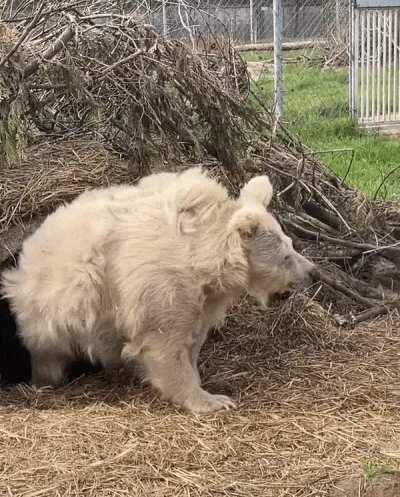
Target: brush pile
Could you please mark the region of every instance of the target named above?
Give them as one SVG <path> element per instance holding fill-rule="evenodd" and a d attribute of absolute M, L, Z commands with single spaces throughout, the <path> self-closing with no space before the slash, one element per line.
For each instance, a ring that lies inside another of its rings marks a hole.
<path fill-rule="evenodd" d="M 25 8 L 1 25 L 0 44 L 0 263 L 16 248 L 33 224 L 61 203 L 92 187 L 123 182 L 133 182 L 149 172 L 163 169 L 178 170 L 195 164 L 210 168 L 235 194 L 248 176 L 265 172 L 271 175 L 277 194 L 274 207 L 283 225 L 298 247 L 321 266 L 321 282 L 311 291 L 326 308 L 333 308 L 341 324 L 349 324 L 397 309 L 400 289 L 400 211 L 399 206 L 378 200 L 372 201 L 346 186 L 345 182 L 329 174 L 307 149 L 275 122 L 271 113 L 253 94 L 248 98 L 249 82 L 245 64 L 229 44 L 216 39 L 211 43 L 196 43 L 196 50 L 185 40 L 164 39 L 148 24 L 147 11 L 140 7 L 123 8 L 123 2 L 62 2 L 52 3 L 31 1 L 20 4 Z"/>

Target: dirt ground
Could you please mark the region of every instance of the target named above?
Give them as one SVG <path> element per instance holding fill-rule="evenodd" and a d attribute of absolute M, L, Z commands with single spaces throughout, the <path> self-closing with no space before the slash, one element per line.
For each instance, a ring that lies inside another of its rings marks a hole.
<path fill-rule="evenodd" d="M 243 305 L 233 311 L 224 330 L 213 333 L 203 351 L 201 368 L 205 386 L 211 391 L 232 395 L 240 404 L 236 411 L 201 417 L 186 414 L 163 402 L 151 390 L 136 383 L 125 373 L 99 374 L 54 391 L 35 392 L 25 386 L 0 392 L 0 495 L 12 497 L 62 496 L 67 497 L 151 496 L 164 497 L 193 496 L 288 497 L 400 497 L 399 479 L 384 478 L 374 487 L 362 477 L 366 464 L 384 464 L 396 469 L 400 450 L 400 321 L 388 319 L 351 330 L 337 330 L 315 304 L 289 316 L 271 319 L 269 313 L 252 310 Z"/>
<path fill-rule="evenodd" d="M 331 497 L 400 497 L 400 474 L 383 474 L 367 482 L 364 478 L 353 478 L 337 484 L 332 492 Z"/>
<path fill-rule="evenodd" d="M 273 72 L 273 65 L 265 62 L 256 62 L 251 61 L 247 62 L 247 68 L 250 76 L 253 81 L 257 81 L 261 79 L 266 77 Z"/>

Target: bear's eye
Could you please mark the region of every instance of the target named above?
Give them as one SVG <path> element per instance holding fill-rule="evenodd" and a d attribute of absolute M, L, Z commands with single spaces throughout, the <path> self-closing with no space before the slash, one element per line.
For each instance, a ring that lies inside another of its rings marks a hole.
<path fill-rule="evenodd" d="M 286 262 L 290 262 L 291 257 L 289 256 L 291 255 L 287 255 L 284 257 L 284 261 Z"/>

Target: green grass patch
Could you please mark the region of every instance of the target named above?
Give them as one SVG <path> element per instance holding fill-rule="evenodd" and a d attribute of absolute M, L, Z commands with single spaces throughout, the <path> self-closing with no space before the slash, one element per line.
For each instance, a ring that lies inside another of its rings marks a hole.
<path fill-rule="evenodd" d="M 393 468 L 387 465 L 383 464 L 379 464 L 371 462 L 369 462 L 364 465 L 363 470 L 364 475 L 367 481 L 370 481 L 380 476 L 385 475 L 389 475 L 400 474 L 399 470 Z"/>
<path fill-rule="evenodd" d="M 400 169 L 395 171 L 396 166 L 400 166 L 400 138 L 387 137 L 380 135 L 362 133 L 349 116 L 348 107 L 348 95 L 347 70 L 323 70 L 318 67 L 308 67 L 304 65 L 292 64 L 285 67 L 285 99 L 284 118 L 289 130 L 298 135 L 301 141 L 316 151 L 322 151 L 321 160 L 341 178 L 345 177 L 353 153 L 346 151 L 336 151 L 340 149 L 354 149 L 354 160 L 346 181 L 350 185 L 363 191 L 373 197 L 379 188 L 380 197 L 400 200 Z M 256 92 L 267 102 L 271 102 L 273 95 L 273 85 L 272 76 L 265 80 L 257 83 Z M 383 186 L 379 187 L 386 176 L 388 177 Z M 336 152 L 329 153 L 329 149 Z"/>
<path fill-rule="evenodd" d="M 247 52 L 242 52 L 241 55 L 242 59 L 248 62 L 259 62 L 264 61 L 266 60 L 271 61 L 273 60 L 273 56 L 272 52 L 268 51 L 262 52 L 253 51 L 249 51 Z"/>

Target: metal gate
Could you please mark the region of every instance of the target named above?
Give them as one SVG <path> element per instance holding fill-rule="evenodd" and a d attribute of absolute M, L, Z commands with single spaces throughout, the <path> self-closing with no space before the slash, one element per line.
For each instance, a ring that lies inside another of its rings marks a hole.
<path fill-rule="evenodd" d="M 351 19 L 350 38 L 351 42 L 350 61 L 350 103 L 352 115 L 358 122 L 360 126 L 390 132 L 400 131 L 400 0 L 351 0 Z"/>

